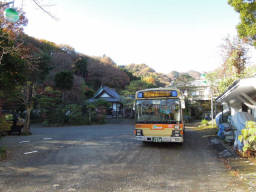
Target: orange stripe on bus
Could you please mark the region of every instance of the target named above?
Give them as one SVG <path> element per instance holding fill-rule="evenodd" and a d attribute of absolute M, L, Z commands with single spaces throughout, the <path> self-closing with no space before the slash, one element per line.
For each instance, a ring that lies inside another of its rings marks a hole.
<path fill-rule="evenodd" d="M 159 130 L 169 128 L 174 128 L 175 126 L 175 124 L 137 124 L 136 123 L 135 128 L 148 128 L 152 130 Z M 183 129 L 183 124 L 179 124 L 181 129 L 182 127 Z"/>

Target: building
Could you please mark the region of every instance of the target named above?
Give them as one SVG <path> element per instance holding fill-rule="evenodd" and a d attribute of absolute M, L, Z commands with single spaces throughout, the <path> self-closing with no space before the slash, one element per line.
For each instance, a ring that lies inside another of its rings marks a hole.
<path fill-rule="evenodd" d="M 225 92 L 216 98 L 216 103 L 223 106 L 223 110 L 229 110 L 231 115 L 233 115 L 237 112 L 241 112 L 242 110 L 242 106 L 247 106 L 248 110 L 249 113 L 253 115 L 254 118 L 256 118 L 256 76 L 253 76 L 253 77 L 242 79 L 237 80 L 230 86 L 225 90 Z"/>
<path fill-rule="evenodd" d="M 187 98 L 192 101 L 207 101 L 211 100 L 211 94 L 210 85 L 204 80 L 199 79 L 201 80 L 196 80 L 185 83 L 183 82 L 176 85 L 178 89 L 180 89 Z"/>
<path fill-rule="evenodd" d="M 176 84 L 176 87 L 182 92 L 186 99 L 187 103 L 187 114 L 188 118 L 195 120 L 195 119 L 199 120 L 204 119 L 210 119 L 211 107 L 211 100 L 212 98 L 211 91 L 209 83 L 203 79 L 199 79 L 199 80 L 190 81 L 186 83 L 184 82 L 180 82 Z"/>
<path fill-rule="evenodd" d="M 107 109 L 107 115 L 110 116 L 116 117 L 124 115 L 123 114 L 123 103 L 122 103 L 120 95 L 113 89 L 106 86 L 101 86 L 94 95 L 93 98 L 89 99 L 89 102 L 94 102 L 100 99 L 104 100 L 110 103 L 111 104 L 109 109 Z"/>

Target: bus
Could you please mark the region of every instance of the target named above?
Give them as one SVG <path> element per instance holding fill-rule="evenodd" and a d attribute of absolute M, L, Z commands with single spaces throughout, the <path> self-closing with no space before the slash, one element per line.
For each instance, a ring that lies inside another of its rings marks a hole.
<path fill-rule="evenodd" d="M 185 127 L 183 119 L 182 109 L 184 109 L 185 105 L 184 98 L 181 93 L 178 89 L 166 88 L 155 88 L 151 89 L 148 89 L 137 91 L 135 97 L 135 110 L 136 122 L 134 132 L 137 140 L 145 142 L 170 142 L 183 143 L 184 139 L 184 131 Z"/>

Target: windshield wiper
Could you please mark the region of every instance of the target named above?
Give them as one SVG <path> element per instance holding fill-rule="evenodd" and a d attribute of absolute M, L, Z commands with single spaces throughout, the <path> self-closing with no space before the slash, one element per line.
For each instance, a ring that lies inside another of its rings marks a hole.
<path fill-rule="evenodd" d="M 156 121 L 151 121 L 143 120 L 145 121 L 142 120 L 138 120 L 140 121 L 136 121 L 136 123 L 140 123 L 151 124 L 176 124 L 180 121 L 172 120 L 164 120 L 160 121 L 162 120 Z"/>
<path fill-rule="evenodd" d="M 168 120 L 169 123 L 175 124 L 179 121 L 174 120 Z"/>

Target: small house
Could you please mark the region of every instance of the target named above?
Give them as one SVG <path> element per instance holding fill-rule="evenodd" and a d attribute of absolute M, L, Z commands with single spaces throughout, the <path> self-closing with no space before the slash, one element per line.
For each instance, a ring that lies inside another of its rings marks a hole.
<path fill-rule="evenodd" d="M 195 80 L 187 82 L 177 82 L 176 87 L 182 92 L 189 104 L 188 113 L 185 117 L 186 118 L 191 119 L 208 119 L 210 118 L 211 104 L 211 98 L 212 98 L 210 86 L 204 79 L 197 79 L 199 80 Z"/>
<path fill-rule="evenodd" d="M 106 86 L 101 86 L 94 95 L 93 98 L 89 99 L 90 102 L 94 102 L 100 99 L 104 100 L 110 103 L 111 104 L 109 109 L 107 109 L 107 114 L 105 115 L 115 117 L 122 116 L 123 114 L 123 103 L 122 103 L 120 95 L 115 91 L 115 89 L 110 88 Z"/>

